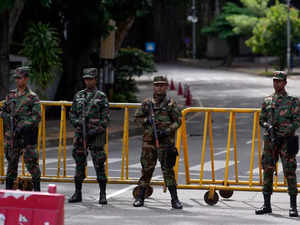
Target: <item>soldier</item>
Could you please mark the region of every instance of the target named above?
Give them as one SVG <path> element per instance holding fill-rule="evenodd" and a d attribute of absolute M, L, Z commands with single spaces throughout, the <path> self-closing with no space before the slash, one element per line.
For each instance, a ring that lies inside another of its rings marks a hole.
<path fill-rule="evenodd" d="M 297 186 L 296 174 L 295 172 L 297 167 L 296 156 L 298 149 L 298 137 L 294 135 L 296 130 L 300 125 L 300 103 L 298 99 L 288 95 L 285 89 L 287 82 L 287 77 L 285 72 L 281 71 L 275 71 L 273 74 L 273 87 L 275 91 L 272 95 L 265 98 L 261 108 L 260 121 L 260 125 L 265 128 L 264 137 L 264 146 L 262 158 L 262 162 L 264 181 L 263 189 L 264 205 L 255 211 L 256 214 L 262 214 L 271 213 L 272 211 L 270 199 L 273 191 L 273 174 L 275 170 L 275 166 L 280 155 L 282 162 L 284 174 L 287 180 L 288 186 L 288 192 L 290 196 L 290 204 L 289 217 L 298 217 L 297 206 L 297 202 L 296 198 L 298 193 Z"/>
<path fill-rule="evenodd" d="M 80 91 L 75 94 L 72 106 L 70 112 L 70 118 L 72 125 L 76 128 L 73 144 L 74 148 L 72 154 L 76 164 L 76 170 L 74 178 L 75 186 L 75 192 L 69 200 L 70 203 L 78 202 L 82 202 L 82 183 L 85 178 L 85 168 L 87 164 L 88 149 L 90 151 L 97 177 L 100 189 L 100 193 L 99 204 L 107 204 L 106 195 L 106 188 L 107 178 L 105 172 L 105 164 L 106 156 L 104 148 L 106 137 L 106 130 L 109 120 L 109 104 L 105 94 L 98 90 L 97 89 L 97 68 L 85 68 L 83 71 L 83 77 L 86 89 Z"/>
<path fill-rule="evenodd" d="M 135 119 L 138 125 L 142 126 L 144 130 L 141 159 L 142 171 L 142 175 L 138 182 L 140 190 L 136 199 L 133 204 L 134 207 L 140 207 L 144 205 L 144 199 L 146 188 L 149 184 L 158 158 L 160 162 L 165 184 L 167 186 L 172 198 L 171 202 L 172 208 L 179 209 L 183 208 L 182 203 L 178 200 L 177 193 L 177 185 L 173 168 L 176 162 L 177 150 L 174 146 L 175 144 L 175 135 L 177 128 L 179 128 L 181 124 L 181 113 L 174 100 L 167 96 L 168 83 L 166 78 L 162 76 L 155 76 L 153 82 L 153 87 L 154 93 L 152 99 L 145 99 L 140 109 L 136 110 Z M 151 114 L 153 115 L 151 120 Z"/>
<path fill-rule="evenodd" d="M 38 125 L 41 119 L 41 110 L 39 98 L 35 93 L 31 91 L 27 85 L 30 69 L 29 67 L 18 67 L 15 71 L 14 76 L 16 85 L 16 89 L 10 91 L 5 100 L 3 105 L 0 109 L 0 117 L 4 118 L 5 140 L 5 154 L 8 162 L 6 180 L 6 189 L 13 189 L 13 184 L 18 174 L 18 164 L 20 155 L 24 153 L 24 159 L 26 167 L 32 176 L 32 182 L 34 191 L 40 191 L 40 178 L 41 174 L 38 161 L 39 157 L 38 151 L 36 149 L 38 129 Z"/>

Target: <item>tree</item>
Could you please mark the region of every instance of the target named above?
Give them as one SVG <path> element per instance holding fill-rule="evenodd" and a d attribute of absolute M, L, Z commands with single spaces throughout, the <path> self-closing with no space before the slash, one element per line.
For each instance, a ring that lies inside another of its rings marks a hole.
<path fill-rule="evenodd" d="M 10 46 L 15 28 L 21 14 L 24 8 L 25 0 L 1 0 L 0 5 L 0 99 L 2 99 L 6 94 L 8 90 L 9 82 L 9 58 Z M 39 0 L 45 6 L 49 6 L 49 2 L 52 0 Z"/>
<path fill-rule="evenodd" d="M 227 19 L 229 16 L 236 15 L 246 15 L 250 14 L 249 10 L 248 9 L 239 7 L 237 4 L 231 2 L 227 2 L 223 8 L 221 13 L 220 14 L 216 16 L 215 20 L 208 26 L 202 29 L 202 33 L 203 33 L 209 36 L 213 35 L 217 35 L 220 39 L 226 40 L 227 43 L 229 48 L 229 53 L 224 60 L 224 65 L 228 66 L 232 65 L 233 57 L 238 54 L 238 42 L 241 35 L 234 32 L 233 29 L 234 28 Z"/>
<path fill-rule="evenodd" d="M 287 35 L 287 31 L 286 27 L 287 21 L 287 8 L 285 4 L 276 4 L 268 9 L 265 17 L 260 18 L 253 31 L 253 35 L 250 39 L 246 41 L 246 45 L 248 45 L 252 50 L 255 53 L 266 55 L 277 56 L 279 57 L 279 69 L 283 70 L 286 64 Z M 291 42 L 294 43 L 299 40 L 300 36 L 300 24 L 299 11 L 294 8 L 292 8 L 290 12 L 291 24 Z"/>
<path fill-rule="evenodd" d="M 59 40 L 57 31 L 49 26 L 48 24 L 43 24 L 39 22 L 39 23 L 31 25 L 26 33 L 24 41 L 24 48 L 21 52 L 25 56 L 29 58 L 31 62 L 31 80 L 35 85 L 37 89 L 37 93 L 39 94 L 40 98 L 47 98 L 45 92 L 50 82 L 54 80 L 57 71 L 61 70 L 61 63 L 60 56 L 62 52 L 59 46 Z"/>

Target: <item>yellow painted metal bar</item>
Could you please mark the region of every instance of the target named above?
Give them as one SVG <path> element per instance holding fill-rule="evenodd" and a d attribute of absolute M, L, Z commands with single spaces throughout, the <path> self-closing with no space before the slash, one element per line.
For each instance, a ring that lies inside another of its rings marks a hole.
<path fill-rule="evenodd" d="M 235 169 L 235 179 L 237 183 L 239 181 L 238 174 L 238 167 L 237 152 L 237 142 L 236 127 L 236 117 L 234 112 L 233 115 L 233 137 L 234 153 Z"/>
<path fill-rule="evenodd" d="M 231 138 L 232 126 L 233 116 L 233 112 L 230 112 L 230 114 L 228 126 L 228 130 L 227 145 L 227 150 L 226 157 L 225 168 L 224 185 L 225 186 L 229 185 L 228 184 L 228 176 L 229 164 L 230 154 Z"/>
<path fill-rule="evenodd" d="M 124 179 L 124 169 L 126 153 L 127 144 L 126 139 L 129 136 L 127 135 L 128 129 L 128 123 L 127 125 L 128 121 L 127 119 L 128 117 L 128 108 L 125 108 L 124 117 L 123 134 L 123 144 L 122 153 L 121 170 L 121 179 Z"/>
<path fill-rule="evenodd" d="M 185 117 L 182 117 L 182 123 L 181 127 L 182 131 L 182 139 L 183 145 L 184 161 L 185 170 L 186 180 L 186 184 L 188 184 L 190 183 L 190 179 L 189 164 L 188 147 L 187 139 L 186 122 Z"/>
<path fill-rule="evenodd" d="M 260 185 L 263 185 L 262 171 L 261 160 L 262 155 L 261 150 L 261 132 L 259 122 L 259 114 L 258 112 L 257 121 L 257 143 L 258 153 L 258 157 L 259 173 L 259 177 Z"/>
<path fill-rule="evenodd" d="M 66 172 L 66 156 L 67 158 L 66 153 L 66 107 L 64 104 L 63 109 L 63 147 L 64 145 L 63 152 L 63 176 L 65 177 L 67 173 Z"/>
<path fill-rule="evenodd" d="M 64 118 L 64 113 L 65 109 L 63 105 L 61 107 L 61 115 L 60 126 L 59 143 L 58 153 L 57 170 L 57 177 L 60 177 L 60 166 L 61 162 L 62 148 L 62 143 L 64 138 L 63 135 Z"/>
<path fill-rule="evenodd" d="M 204 170 L 205 154 L 206 149 L 207 133 L 208 120 L 208 116 L 209 112 L 205 112 L 205 119 L 204 126 L 203 141 L 202 146 L 201 163 L 200 176 L 200 180 L 199 184 L 202 185 L 202 182 Z"/>
<path fill-rule="evenodd" d="M 214 158 L 214 152 L 213 141 L 212 124 L 212 116 L 210 112 L 208 114 L 208 120 L 209 134 L 210 150 L 211 156 L 210 154 L 211 159 L 212 179 L 213 183 L 215 180 L 215 175 Z"/>
<path fill-rule="evenodd" d="M 178 156 L 176 160 L 176 163 L 174 169 L 175 176 L 176 182 L 178 179 L 178 174 L 179 162 L 181 154 L 181 145 L 182 129 L 182 125 L 177 131 L 176 138 L 177 136 L 176 141 L 176 147 L 178 151 Z"/>
<path fill-rule="evenodd" d="M 46 134 L 45 125 L 46 127 L 45 122 L 45 105 L 42 104 L 41 106 L 42 120 L 42 176 L 45 176 L 46 172 L 46 162 L 45 164 L 46 157 L 45 159 L 46 154 L 45 150 L 46 146 L 45 140 Z"/>
<path fill-rule="evenodd" d="M 251 152 L 250 163 L 250 167 L 249 172 L 250 170 L 249 179 L 249 184 L 250 188 L 252 186 L 253 178 L 253 167 L 254 159 L 255 147 L 256 131 L 258 115 L 257 111 L 256 113 L 254 113 L 253 125 L 252 134 L 252 139 Z"/>
<path fill-rule="evenodd" d="M 184 117 L 187 113 L 196 112 L 223 112 L 223 113 L 227 112 L 244 113 L 253 113 L 258 112 L 261 110 L 258 108 L 218 108 L 194 107 L 189 107 L 191 108 L 187 108 L 183 110 L 182 109 L 182 114 Z"/>
<path fill-rule="evenodd" d="M 5 169 L 4 166 L 4 132 L 3 125 L 3 121 L 0 117 L 0 176 L 4 176 Z"/>
<path fill-rule="evenodd" d="M 127 126 L 126 139 L 125 138 L 126 144 L 126 178 L 127 180 L 129 176 L 128 172 L 129 174 L 129 111 L 127 107 L 126 110 L 127 108 L 127 113 L 126 122 Z"/>

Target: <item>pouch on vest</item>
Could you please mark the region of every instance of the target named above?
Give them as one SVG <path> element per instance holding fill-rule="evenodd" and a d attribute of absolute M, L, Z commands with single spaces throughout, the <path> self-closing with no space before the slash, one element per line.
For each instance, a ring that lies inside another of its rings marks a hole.
<path fill-rule="evenodd" d="M 287 152 L 290 154 L 296 155 L 298 153 L 299 149 L 299 138 L 296 134 L 295 136 L 290 136 L 287 141 Z"/>

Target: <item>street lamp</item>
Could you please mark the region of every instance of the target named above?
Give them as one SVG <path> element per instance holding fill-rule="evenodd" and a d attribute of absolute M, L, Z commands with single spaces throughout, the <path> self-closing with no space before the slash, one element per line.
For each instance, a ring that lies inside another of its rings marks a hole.
<path fill-rule="evenodd" d="M 291 65 L 291 60 L 290 62 L 291 58 L 291 34 L 290 17 L 290 0 L 287 0 L 288 15 L 287 16 L 287 71 L 288 75 L 290 73 Z"/>
<path fill-rule="evenodd" d="M 196 57 L 196 24 L 198 21 L 198 17 L 197 19 L 196 15 L 195 0 L 193 0 L 192 5 L 191 12 L 189 16 L 188 14 L 187 20 L 191 22 L 192 22 L 193 26 L 192 27 L 192 56 L 194 60 Z"/>

